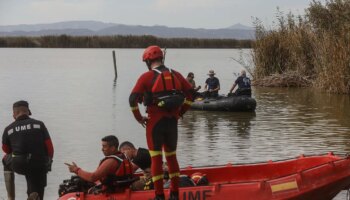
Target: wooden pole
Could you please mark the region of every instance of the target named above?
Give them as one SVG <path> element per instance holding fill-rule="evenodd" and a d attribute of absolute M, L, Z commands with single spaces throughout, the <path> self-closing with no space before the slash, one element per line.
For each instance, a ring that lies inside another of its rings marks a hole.
<path fill-rule="evenodd" d="M 113 53 L 113 60 L 115 75 L 115 80 L 116 80 L 118 75 L 117 74 L 117 70 L 116 57 L 114 49 L 112 53 Z"/>

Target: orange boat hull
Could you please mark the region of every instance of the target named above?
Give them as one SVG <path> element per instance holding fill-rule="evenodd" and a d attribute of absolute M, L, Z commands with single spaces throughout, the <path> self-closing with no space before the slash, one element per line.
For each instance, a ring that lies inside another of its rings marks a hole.
<path fill-rule="evenodd" d="M 350 188 L 350 158 L 336 156 L 331 153 L 326 155 L 316 156 L 301 156 L 297 158 L 288 160 L 272 162 L 236 165 L 228 164 L 224 166 L 200 167 L 196 168 L 188 167 L 181 170 L 181 174 L 191 175 L 196 172 L 201 172 L 207 175 L 210 185 L 206 186 L 201 186 L 180 188 L 180 200 L 230 200 L 234 199 L 241 200 L 269 200 L 273 199 L 277 200 L 284 199 L 306 199 L 329 200 L 336 196 L 342 190 Z M 59 200 L 138 200 L 151 200 L 154 196 L 154 190 L 144 191 L 132 191 L 128 189 L 122 193 L 112 194 L 103 194 L 93 195 L 80 192 L 67 194 L 59 198 Z M 165 190 L 166 196 L 169 194 L 169 190 Z"/>

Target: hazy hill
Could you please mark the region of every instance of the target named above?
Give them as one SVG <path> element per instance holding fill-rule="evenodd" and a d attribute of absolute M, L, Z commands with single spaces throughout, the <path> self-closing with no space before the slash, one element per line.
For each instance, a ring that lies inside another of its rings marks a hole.
<path fill-rule="evenodd" d="M 59 35 L 64 34 L 76 36 L 101 35 L 152 35 L 165 38 L 214 38 L 237 39 L 254 39 L 255 32 L 253 28 L 238 24 L 226 28 L 218 29 L 197 29 L 178 27 L 156 26 L 150 26 L 126 25 L 111 23 L 107 23 L 95 21 L 69 21 L 65 22 L 61 22 L 48 24 L 16 25 L 0 26 L 0 36 L 32 36 L 55 35 Z"/>

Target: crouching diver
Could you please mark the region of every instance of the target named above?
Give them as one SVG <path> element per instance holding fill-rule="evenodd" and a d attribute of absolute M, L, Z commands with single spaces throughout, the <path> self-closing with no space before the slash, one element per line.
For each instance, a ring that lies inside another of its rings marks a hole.
<path fill-rule="evenodd" d="M 29 117 L 31 113 L 28 102 L 21 100 L 13 104 L 13 117 L 15 121 L 5 128 L 2 138 L 2 148 L 6 155 L 3 160 L 4 166 L 5 183 L 8 195 L 8 199 L 15 199 L 14 176 L 13 172 L 26 176 L 27 188 L 28 199 L 33 199 L 38 197 L 42 200 L 44 199 L 44 191 L 47 184 L 47 174 L 51 169 L 52 160 L 54 153 L 54 149 L 48 130 L 43 122 Z"/>
<path fill-rule="evenodd" d="M 68 167 L 70 172 L 74 173 L 84 180 L 89 182 L 93 182 L 100 181 L 102 185 L 101 192 L 111 193 L 120 191 L 130 186 L 133 180 L 133 171 L 131 162 L 118 150 L 119 142 L 117 137 L 113 135 L 109 135 L 102 138 L 102 151 L 105 156 L 100 162 L 99 167 L 93 172 L 88 172 L 84 170 L 77 166 L 75 162 L 71 164 L 65 163 Z M 123 181 L 124 185 L 117 184 Z"/>
<path fill-rule="evenodd" d="M 145 62 L 149 70 L 140 76 L 130 95 L 129 100 L 130 105 L 135 118 L 141 125 L 146 126 L 146 134 L 147 142 L 152 161 L 151 168 L 152 178 L 155 190 L 155 200 L 161 200 L 165 199 L 163 188 L 163 181 L 162 158 L 164 150 L 169 169 L 169 175 L 171 180 L 170 193 L 170 199 L 175 200 L 179 199 L 178 189 L 179 185 L 179 165 L 176 157 L 176 153 L 178 134 L 177 124 L 179 119 L 189 108 L 192 102 L 192 95 L 193 91 L 192 87 L 184 77 L 178 72 L 164 66 L 163 61 L 164 56 L 162 50 L 157 46 L 150 46 L 144 51 L 142 60 Z M 142 116 L 138 107 L 138 102 L 143 102 L 147 108 L 146 112 L 149 116 Z"/>

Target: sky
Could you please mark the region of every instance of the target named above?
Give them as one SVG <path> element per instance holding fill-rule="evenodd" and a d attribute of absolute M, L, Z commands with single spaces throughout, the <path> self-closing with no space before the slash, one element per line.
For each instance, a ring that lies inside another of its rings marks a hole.
<path fill-rule="evenodd" d="M 252 26 L 253 18 L 258 18 L 265 24 L 272 24 L 275 19 L 277 8 L 286 13 L 290 12 L 303 15 L 305 10 L 309 5 L 311 1 L 307 0 L 0 0 L 0 25 L 35 24 L 59 22 L 77 20 L 90 20 L 130 25 L 143 25 L 147 26 L 162 25 L 172 27 L 201 28 L 225 28 L 240 23 L 248 26 Z"/>

